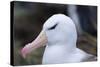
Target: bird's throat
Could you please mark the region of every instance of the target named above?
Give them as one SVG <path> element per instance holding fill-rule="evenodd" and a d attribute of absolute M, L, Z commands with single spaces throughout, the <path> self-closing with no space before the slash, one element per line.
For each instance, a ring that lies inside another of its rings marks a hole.
<path fill-rule="evenodd" d="M 65 57 L 71 56 L 69 55 L 73 53 L 71 52 L 73 52 L 75 48 L 74 47 L 70 48 L 72 47 L 68 47 L 63 45 L 47 45 L 45 49 L 45 50 L 43 58 L 43 63 L 48 63 L 48 64 L 53 62 L 51 61 L 55 61 L 52 63 L 61 62 L 63 63 L 64 61 L 65 63 L 64 58 Z"/>

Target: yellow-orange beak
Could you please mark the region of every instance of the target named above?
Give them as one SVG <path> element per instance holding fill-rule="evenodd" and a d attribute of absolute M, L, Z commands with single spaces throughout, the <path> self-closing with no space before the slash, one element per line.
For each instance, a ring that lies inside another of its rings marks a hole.
<path fill-rule="evenodd" d="M 42 31 L 35 40 L 31 43 L 33 46 L 33 48 L 36 48 L 46 45 L 47 41 L 46 33 Z"/>
<path fill-rule="evenodd" d="M 21 51 L 22 56 L 23 56 L 25 59 L 27 55 L 31 53 L 31 51 L 33 51 L 38 48 L 42 46 L 46 45 L 47 41 L 46 33 L 42 31 L 38 36 L 33 42 L 26 45 Z"/>

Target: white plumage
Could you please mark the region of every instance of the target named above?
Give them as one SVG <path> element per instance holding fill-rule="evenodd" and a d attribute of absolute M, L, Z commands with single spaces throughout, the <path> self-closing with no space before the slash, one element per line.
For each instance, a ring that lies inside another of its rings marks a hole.
<path fill-rule="evenodd" d="M 65 63 L 80 62 L 85 61 L 89 61 L 86 59 L 93 58 L 93 56 L 89 54 L 88 54 L 76 47 L 77 38 L 77 34 L 75 25 L 73 21 L 67 16 L 63 14 L 56 14 L 52 16 L 44 23 L 42 31 L 38 37 L 31 43 L 30 43 L 23 48 L 22 51 L 22 56 L 25 58 L 27 54 L 28 54 L 32 51 L 36 49 L 41 46 L 46 45 L 46 46 L 43 57 L 42 63 L 45 64 L 52 64 Z"/>
<path fill-rule="evenodd" d="M 56 14 L 54 15 L 47 20 L 44 24 L 43 30 L 46 32 L 46 35 L 48 39 L 48 43 L 47 43 L 43 58 L 43 64 L 48 64 L 63 63 L 78 62 L 80 62 L 84 60 L 85 59 L 87 58 L 85 57 L 92 56 L 88 54 L 81 50 L 76 47 L 77 35 L 76 28 L 74 23 L 69 17 L 62 14 Z M 54 28 L 56 29 L 48 30 L 48 28 L 49 28 L 55 25 L 55 24 L 59 24 Z"/>

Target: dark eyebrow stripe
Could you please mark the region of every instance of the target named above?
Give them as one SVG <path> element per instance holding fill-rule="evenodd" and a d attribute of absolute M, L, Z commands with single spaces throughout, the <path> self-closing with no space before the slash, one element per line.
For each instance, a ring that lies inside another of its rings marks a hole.
<path fill-rule="evenodd" d="M 50 30 L 55 29 L 55 27 L 59 24 L 55 24 L 55 25 L 47 29 Z"/>

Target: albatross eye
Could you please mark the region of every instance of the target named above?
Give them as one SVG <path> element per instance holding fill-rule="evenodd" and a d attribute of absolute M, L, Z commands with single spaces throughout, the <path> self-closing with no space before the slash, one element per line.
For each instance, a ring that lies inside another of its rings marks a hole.
<path fill-rule="evenodd" d="M 55 24 L 55 25 L 47 29 L 50 30 L 55 29 L 58 24 Z"/>

